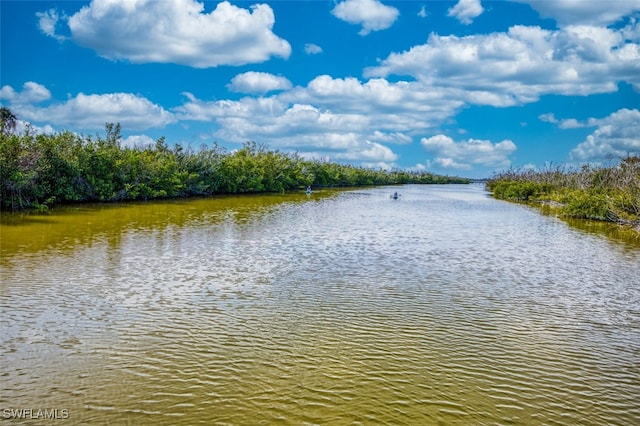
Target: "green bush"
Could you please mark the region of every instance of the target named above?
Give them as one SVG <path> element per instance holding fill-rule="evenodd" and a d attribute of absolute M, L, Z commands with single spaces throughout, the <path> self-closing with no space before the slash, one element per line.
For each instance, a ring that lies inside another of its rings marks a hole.
<path fill-rule="evenodd" d="M 491 186 L 494 196 L 499 199 L 519 201 L 528 201 L 536 199 L 543 195 L 550 193 L 552 189 L 551 185 L 536 182 L 526 181 L 505 180 L 494 182 Z"/>
<path fill-rule="evenodd" d="M 575 190 L 566 196 L 566 203 L 562 208 L 562 213 L 567 216 L 577 218 L 604 220 L 608 219 L 612 214 L 608 206 L 607 196 L 603 193 L 592 190 L 588 191 L 581 191 Z"/>
<path fill-rule="evenodd" d="M 620 160 L 619 164 L 608 167 L 597 167 L 585 165 L 574 171 L 554 170 L 538 172 L 511 170 L 498 175 L 487 182 L 487 189 L 492 191 L 495 198 L 520 201 L 553 201 L 561 205 L 561 213 L 566 216 L 580 218 L 613 221 L 640 222 L 640 157 L 630 156 Z"/>
<path fill-rule="evenodd" d="M 20 135 L 13 133 L 14 128 L 8 123 L 0 130 L 0 209 L 9 210 L 32 208 L 43 210 L 56 203 L 94 201 L 109 201 L 147 199 L 226 193 L 283 192 L 309 186 L 320 187 L 373 185 L 407 183 L 470 183 L 467 179 L 412 172 L 376 170 L 320 161 L 304 161 L 299 155 L 273 151 L 249 142 L 233 153 L 227 153 L 216 145 L 189 152 L 178 145 L 172 150 L 161 137 L 154 146 L 139 148 L 122 147 L 119 124 L 107 123 L 104 138 L 81 137 L 70 132 L 47 135 L 32 135 L 29 130 Z"/>

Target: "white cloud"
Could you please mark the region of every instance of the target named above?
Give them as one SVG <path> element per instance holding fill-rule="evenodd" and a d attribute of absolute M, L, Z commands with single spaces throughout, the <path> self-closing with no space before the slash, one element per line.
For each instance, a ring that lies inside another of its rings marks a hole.
<path fill-rule="evenodd" d="M 282 95 L 282 99 L 291 102 L 304 102 L 350 113 L 362 114 L 372 118 L 378 124 L 398 131 L 426 129 L 449 117 L 464 104 L 457 95 L 446 89 L 434 88 L 419 82 L 409 82 L 405 81 L 391 82 L 381 78 L 377 78 L 362 82 L 355 78 L 336 78 L 326 75 L 322 75 L 313 79 L 307 86 Z"/>
<path fill-rule="evenodd" d="M 56 133 L 56 131 L 51 125 L 47 125 L 40 127 L 41 126 L 36 126 L 29 122 L 21 120 L 17 120 L 15 132 L 17 134 L 23 134 L 27 132 L 31 134 L 46 134 L 51 135 Z"/>
<path fill-rule="evenodd" d="M 300 137 L 304 135 L 317 135 L 334 134 L 341 134 L 358 135 L 368 127 L 370 120 L 364 115 L 341 113 L 337 114 L 308 104 L 282 102 L 277 96 L 267 98 L 244 98 L 238 101 L 204 101 L 192 98 L 176 110 L 181 119 L 190 120 L 208 121 L 215 120 L 221 125 L 221 131 L 225 140 L 240 142 L 250 139 L 263 141 L 269 145 L 282 146 L 288 137 Z"/>
<path fill-rule="evenodd" d="M 383 162 L 389 165 L 398 158 L 397 156 L 386 144 L 406 144 L 411 142 L 411 137 L 395 129 L 407 125 L 403 122 L 412 118 L 402 117 L 401 123 L 395 123 L 393 118 L 377 112 L 375 105 L 370 105 L 368 110 L 358 107 L 359 111 L 350 111 L 350 106 L 346 104 L 344 109 L 336 108 L 337 113 L 328 107 L 320 107 L 323 103 L 321 98 L 310 96 L 310 91 L 303 88 L 298 88 L 290 93 L 258 98 L 244 98 L 237 101 L 202 101 L 187 93 L 187 102 L 175 110 L 180 118 L 186 120 L 213 121 L 220 127 L 211 136 L 217 139 L 240 143 L 249 140 L 257 140 L 273 148 L 294 150 L 308 158 L 326 158 L 334 160 L 341 160 L 369 165 Z M 291 102 L 294 97 L 312 102 Z M 297 91 L 297 96 L 291 95 Z M 362 86 L 359 82 L 356 87 Z"/>
<path fill-rule="evenodd" d="M 106 122 L 120 122 L 124 128 L 135 130 L 162 127 L 175 121 L 173 114 L 143 97 L 128 93 L 88 94 L 80 93 L 64 102 L 41 106 L 37 104 L 51 99 L 51 93 L 45 86 L 34 82 L 26 82 L 21 92 L 17 92 L 10 86 L 5 86 L 0 89 L 0 98 L 7 100 L 14 111 L 21 119 L 43 124 L 53 123 L 57 126 L 68 126 L 84 129 L 98 129 L 103 128 Z"/>
<path fill-rule="evenodd" d="M 63 41 L 67 39 L 67 37 L 57 34 L 56 35 L 57 30 L 56 28 L 60 18 L 56 9 L 50 9 L 44 12 L 39 12 L 35 14 L 38 18 L 38 26 L 41 31 L 46 35 L 55 39 L 59 41 Z"/>
<path fill-rule="evenodd" d="M 368 140 L 376 142 L 380 142 L 401 145 L 411 144 L 413 141 L 412 137 L 408 135 L 401 132 L 382 132 L 376 129 L 373 133 L 368 136 Z"/>
<path fill-rule="evenodd" d="M 538 117 L 541 121 L 555 124 L 558 123 L 558 119 L 555 117 L 554 113 L 546 113 L 544 114 L 543 114 Z"/>
<path fill-rule="evenodd" d="M 378 143 L 368 141 L 364 141 L 364 144 L 361 144 L 361 149 L 357 151 L 348 151 L 336 154 L 334 158 L 345 160 L 353 160 L 369 162 L 370 161 L 375 161 L 383 163 L 396 161 L 398 157 L 391 149 Z"/>
<path fill-rule="evenodd" d="M 640 41 L 640 25 L 637 26 L 638 18 L 632 17 L 628 25 L 621 29 L 621 31 L 623 38 L 637 42 Z"/>
<path fill-rule="evenodd" d="M 323 49 L 319 46 L 315 44 L 311 43 L 306 43 L 304 49 L 306 54 L 312 55 L 317 54 L 323 53 Z"/>
<path fill-rule="evenodd" d="M 212 101 L 199 100 L 190 94 L 185 94 L 188 100 L 174 111 L 181 120 L 214 121 L 220 128 L 214 136 L 218 139 L 241 142 L 248 140 L 257 140 L 277 148 L 292 147 L 296 149 L 306 144 L 308 150 L 326 148 L 328 141 L 339 139 L 343 143 L 345 134 L 357 141 L 369 141 L 386 145 L 410 144 L 414 136 L 434 129 L 464 104 L 448 92 L 427 88 L 420 84 L 403 82 L 391 83 L 383 79 L 377 79 L 361 82 L 354 78 L 339 79 L 325 75 L 314 78 L 306 87 L 299 87 L 267 97 Z"/>
<path fill-rule="evenodd" d="M 155 145 L 156 141 L 152 138 L 146 135 L 131 135 L 121 140 L 121 146 L 125 147 L 134 148 L 145 148 L 150 147 Z"/>
<path fill-rule="evenodd" d="M 508 167 L 511 163 L 509 156 L 515 152 L 517 148 L 515 144 L 510 140 L 506 140 L 496 143 L 492 143 L 491 141 L 470 139 L 466 141 L 455 142 L 451 137 L 441 134 L 426 138 L 422 138 L 421 143 L 423 148 L 435 157 L 429 162 L 443 168 L 447 168 L 469 170 L 476 166 L 489 167 Z"/>
<path fill-rule="evenodd" d="M 581 123 L 577 120 L 572 118 L 570 119 L 565 119 L 560 121 L 559 126 L 562 129 L 570 129 L 586 127 Z"/>
<path fill-rule="evenodd" d="M 554 58 L 559 60 L 576 61 L 587 63 L 605 63 L 614 58 L 612 49 L 622 46 L 633 46 L 630 44 L 624 44 L 620 32 L 601 27 L 577 25 L 565 27 L 563 31 L 557 31 L 554 46 Z"/>
<path fill-rule="evenodd" d="M 383 170 L 390 171 L 398 168 L 396 163 L 390 162 L 362 162 L 361 165 L 363 167 L 373 169 L 381 169 Z"/>
<path fill-rule="evenodd" d="M 449 9 L 447 16 L 454 17 L 464 24 L 468 25 L 472 23 L 473 19 L 474 19 L 484 12 L 484 10 L 481 4 L 480 0 L 459 0 L 457 4 L 453 7 Z"/>
<path fill-rule="evenodd" d="M 179 120 L 192 120 L 213 123 L 216 127 L 215 132 L 207 136 L 220 140 L 239 143 L 249 140 L 256 140 L 278 149 L 293 149 L 307 156 L 314 155 L 326 158 L 355 160 L 356 156 L 364 163 L 372 164 L 380 162 L 391 164 L 392 152 L 388 147 L 394 145 L 409 145 L 418 134 L 431 132 L 463 106 L 458 93 L 426 86 L 419 82 L 390 82 L 384 79 L 374 79 L 363 82 L 355 78 L 335 78 L 323 74 L 310 81 L 305 88 L 298 86 L 284 92 L 258 98 L 246 97 L 235 101 L 229 100 L 206 101 L 198 99 L 190 93 L 184 93 L 186 99 L 183 105 L 173 110 Z"/>
<path fill-rule="evenodd" d="M 291 89 L 292 86 L 290 81 L 284 77 L 262 72 L 246 72 L 235 76 L 227 86 L 230 91 L 237 92 L 263 94 L 271 91 Z"/>
<path fill-rule="evenodd" d="M 1 88 L 0 89 L 0 99 L 11 100 L 15 99 L 16 95 L 17 95 L 15 91 L 11 86 L 6 85 Z"/>
<path fill-rule="evenodd" d="M 88 129 L 102 128 L 105 122 L 119 122 L 124 128 L 132 130 L 141 130 L 156 127 L 162 127 L 175 121 L 172 114 L 156 104 L 143 97 L 127 93 L 93 94 L 86 95 L 81 93 L 61 104 L 55 104 L 46 108 L 34 111 L 29 118 L 39 121 L 50 121 L 62 125 L 68 125 Z"/>
<path fill-rule="evenodd" d="M 358 24 L 362 26 L 359 34 L 363 36 L 367 35 L 372 31 L 377 31 L 387 29 L 395 22 L 399 15 L 398 9 L 383 4 L 377 0 L 347 0 L 338 3 L 332 11 L 333 15 L 342 20 L 352 24 Z"/>
<path fill-rule="evenodd" d="M 428 16 L 428 14 L 426 10 L 426 6 L 422 5 L 417 15 L 418 16 L 422 18 L 424 18 Z"/>
<path fill-rule="evenodd" d="M 204 13 L 204 4 L 195 0 L 92 0 L 90 4 L 68 18 L 67 23 L 71 32 L 71 39 L 79 45 L 95 50 L 99 55 L 111 60 L 128 60 L 135 63 L 175 63 L 198 68 L 215 67 L 221 65 L 239 65 L 264 62 L 274 56 L 288 58 L 291 52 L 290 44 L 271 32 L 275 21 L 273 10 L 266 4 L 254 4 L 250 10 L 237 7 L 226 1 L 220 2 L 211 13 Z M 40 27 L 47 35 L 58 37 L 54 32 L 56 15 L 44 11 L 40 16 Z"/>
<path fill-rule="evenodd" d="M 10 103 L 18 105 L 43 102 L 51 98 L 51 92 L 44 86 L 35 82 L 30 81 L 23 84 L 23 90 L 20 92 L 16 92 L 11 86 L 5 85 L 0 90 L 0 99 L 8 100 Z"/>
<path fill-rule="evenodd" d="M 559 128 L 563 129 L 567 129 L 580 128 L 587 126 L 587 124 L 579 122 L 579 121 L 573 118 L 561 120 L 557 119 L 553 113 L 547 113 L 541 115 L 538 117 L 541 121 L 550 123 L 557 124 Z"/>
<path fill-rule="evenodd" d="M 631 15 L 633 12 L 640 11 L 640 3 L 636 0 L 596 1 L 564 0 L 512 0 L 522 3 L 526 3 L 536 10 L 543 18 L 551 18 L 555 20 L 561 25 L 585 24 L 592 25 L 608 25 L 614 23 L 625 16 Z"/>
<path fill-rule="evenodd" d="M 625 39 L 619 30 L 582 26 L 574 26 L 555 31 L 545 30 L 538 27 L 514 26 L 506 33 L 495 33 L 460 37 L 431 35 L 426 44 L 415 46 L 403 53 L 393 53 L 376 66 L 365 70 L 365 77 L 386 77 L 390 75 L 411 76 L 430 87 L 446 88 L 459 99 L 471 104 L 509 106 L 537 101 L 543 94 L 583 95 L 616 92 L 618 82 L 625 81 L 640 89 L 640 45 Z"/>
<path fill-rule="evenodd" d="M 589 120 L 589 124 L 598 128 L 580 144 L 572 150 L 570 155 L 572 160 L 589 161 L 600 161 L 605 160 L 608 156 L 621 157 L 625 157 L 629 154 L 640 155 L 640 110 L 620 109 L 607 117 L 602 119 L 597 119 L 593 118 Z"/>

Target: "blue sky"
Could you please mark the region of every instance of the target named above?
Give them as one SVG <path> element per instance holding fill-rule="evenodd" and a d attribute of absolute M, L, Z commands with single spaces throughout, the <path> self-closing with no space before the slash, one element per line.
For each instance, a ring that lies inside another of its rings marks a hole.
<path fill-rule="evenodd" d="M 371 0 L 226 2 L 183 0 L 1 1 L 0 102 L 36 131 L 53 132 L 68 130 L 86 135 L 103 134 L 105 122 L 120 122 L 125 145 L 146 146 L 160 137 L 193 149 L 215 142 L 231 151 L 249 140 L 282 151 L 359 166 L 421 170 L 450 175 L 484 177 L 509 168 L 543 168 L 551 165 L 574 165 L 640 153 L 640 0 L 388 1 Z"/>

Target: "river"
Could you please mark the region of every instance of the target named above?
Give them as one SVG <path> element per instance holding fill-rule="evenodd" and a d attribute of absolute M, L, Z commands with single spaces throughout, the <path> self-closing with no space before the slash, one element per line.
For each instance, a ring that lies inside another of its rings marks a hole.
<path fill-rule="evenodd" d="M 57 208 L 48 215 L 3 213 L 0 228 L 0 289 L 1 373 L 0 416 L 11 424 L 58 416 L 66 424 L 198 425 L 317 424 L 469 425 L 473 424 L 562 425 L 640 424 L 640 245 L 638 241 L 572 225 L 528 207 L 495 200 L 479 185 L 409 185 L 277 195 L 264 195 Z M 389 199 L 393 190 L 402 193 L 398 200 Z"/>

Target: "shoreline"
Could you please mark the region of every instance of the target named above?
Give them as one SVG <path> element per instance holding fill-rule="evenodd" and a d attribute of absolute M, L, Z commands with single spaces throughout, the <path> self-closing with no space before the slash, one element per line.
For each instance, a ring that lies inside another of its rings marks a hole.
<path fill-rule="evenodd" d="M 558 202 L 554 200 L 534 200 L 529 202 L 533 204 L 539 204 L 540 209 L 548 209 L 549 212 L 560 213 L 555 215 L 562 218 L 587 220 L 597 222 L 608 223 L 624 227 L 637 233 L 640 238 L 640 220 L 633 220 L 616 217 L 602 219 L 590 218 L 575 217 L 561 214 L 561 209 L 567 206 L 566 204 Z"/>
<path fill-rule="evenodd" d="M 329 190 L 344 190 L 360 188 L 369 188 L 383 186 L 400 186 L 409 184 L 418 185 L 469 185 L 469 182 L 463 182 L 455 181 L 460 178 L 453 178 L 449 182 L 408 182 L 396 183 L 392 182 L 388 183 L 367 185 L 342 185 L 314 186 L 312 192 L 307 192 L 303 187 L 281 191 L 269 191 L 221 192 L 206 194 L 191 194 L 172 196 L 166 196 L 142 198 L 118 198 L 101 200 L 97 199 L 55 201 L 49 204 L 44 204 L 26 205 L 10 209 L 0 208 L 0 214 L 22 214 L 26 213 L 43 214 L 57 208 L 90 205 L 116 206 L 120 204 L 131 203 L 160 202 L 171 202 L 192 200 L 231 196 L 265 196 L 270 195 L 274 196 L 292 194 L 306 194 L 308 195 Z"/>
<path fill-rule="evenodd" d="M 588 222 L 613 225 L 625 230 L 632 232 L 640 239 L 640 220 L 635 220 L 623 219 L 618 217 L 609 219 L 605 218 L 588 218 L 568 215 L 562 213 L 562 209 L 568 205 L 551 199 L 518 200 L 498 198 L 491 194 L 494 199 L 518 204 L 522 204 L 534 207 L 539 210 L 542 214 L 554 216 L 564 220 L 573 221 L 578 220 Z"/>
<path fill-rule="evenodd" d="M 561 217 L 568 218 L 592 220 L 615 224 L 628 228 L 640 236 L 640 156 L 629 156 L 620 159 L 618 163 L 605 166 L 584 165 L 578 169 L 568 170 L 561 168 L 538 171 L 532 170 L 510 170 L 497 175 L 487 181 L 486 188 L 495 198 L 508 201 L 528 203 L 538 205 Z"/>

